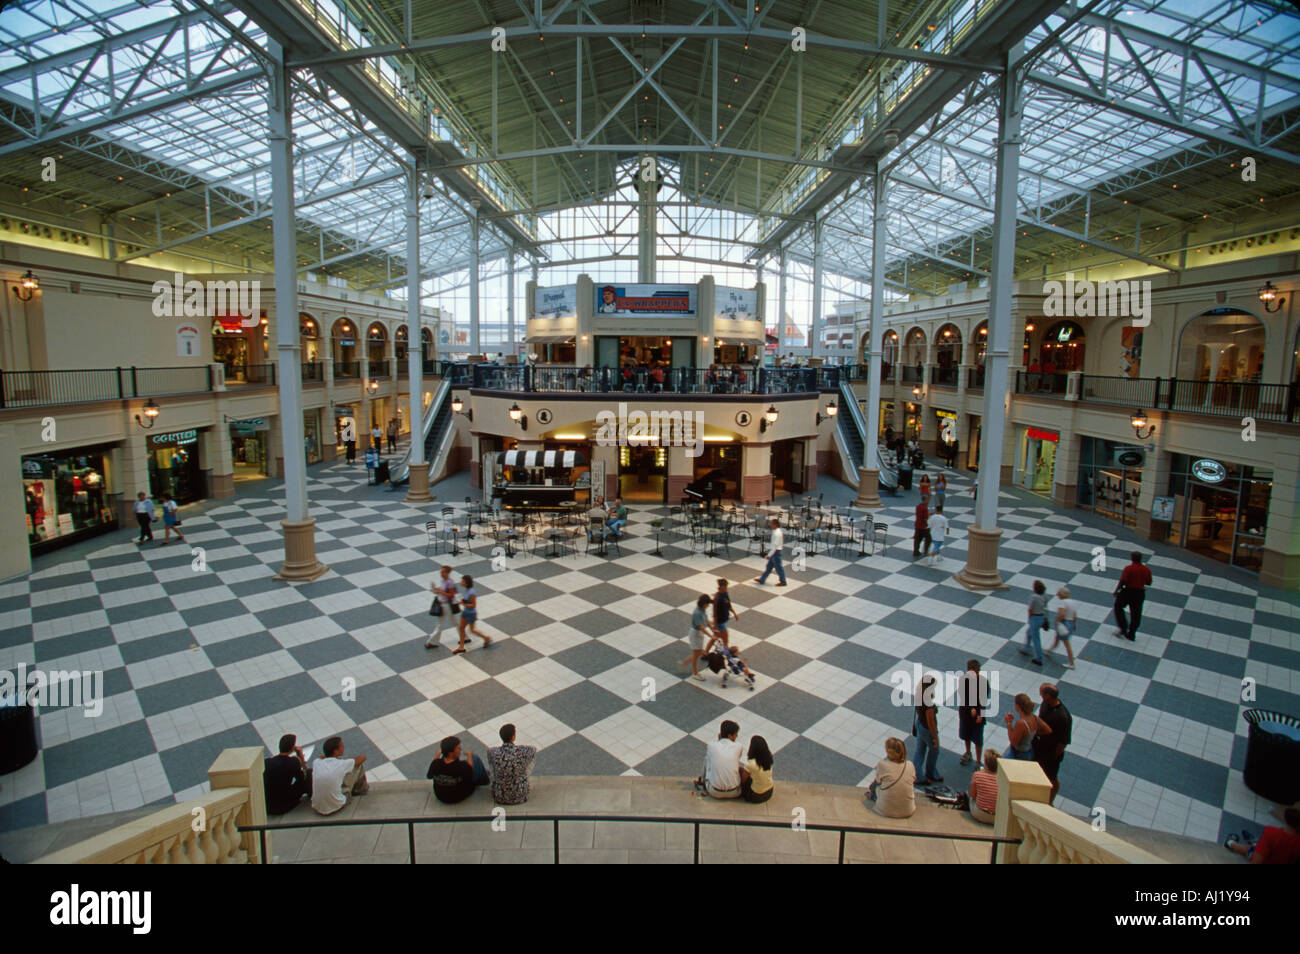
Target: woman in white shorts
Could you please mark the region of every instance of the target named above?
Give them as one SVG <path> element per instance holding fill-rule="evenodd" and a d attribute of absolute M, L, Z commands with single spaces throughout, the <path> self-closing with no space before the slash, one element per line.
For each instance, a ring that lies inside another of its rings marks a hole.
<path fill-rule="evenodd" d="M 1075 662 L 1070 640 L 1077 628 L 1077 604 L 1071 597 L 1070 590 L 1066 587 L 1062 587 L 1057 594 L 1059 601 L 1055 624 L 1056 639 L 1048 649 L 1049 652 L 1053 651 L 1059 643 L 1064 643 L 1068 659 L 1067 669 L 1075 669 Z"/>

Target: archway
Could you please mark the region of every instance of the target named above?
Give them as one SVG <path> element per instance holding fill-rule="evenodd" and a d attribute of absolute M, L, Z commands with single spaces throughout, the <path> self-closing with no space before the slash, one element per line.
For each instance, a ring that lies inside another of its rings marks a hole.
<path fill-rule="evenodd" d="M 946 323 L 935 332 L 934 343 L 935 365 L 933 384 L 954 388 L 957 383 L 957 377 L 962 357 L 962 338 L 960 330 L 955 324 Z"/>
<path fill-rule="evenodd" d="M 1261 381 L 1267 340 L 1266 329 L 1262 321 L 1252 313 L 1236 308 L 1215 308 L 1194 317 L 1183 327 L 1179 340 L 1177 372 L 1172 406 L 1230 408 L 1245 410 L 1258 406 L 1258 386 Z"/>
<path fill-rule="evenodd" d="M 433 334 L 430 328 L 421 328 L 421 352 L 422 362 L 427 362 L 433 359 L 435 352 Z"/>
<path fill-rule="evenodd" d="M 302 359 L 305 363 L 314 364 L 320 360 L 320 339 L 321 329 L 319 324 L 311 314 L 304 312 L 300 312 L 299 317 Z"/>
<path fill-rule="evenodd" d="M 366 351 L 368 360 L 373 364 L 384 361 L 386 356 L 388 333 L 387 329 L 383 323 L 376 321 L 369 326 L 366 337 Z"/>
<path fill-rule="evenodd" d="M 239 315 L 215 317 L 211 320 L 211 333 L 213 340 L 213 360 L 224 365 L 226 382 L 244 382 L 248 380 L 248 369 L 250 364 L 255 363 L 255 328 L 246 327 Z"/>
<path fill-rule="evenodd" d="M 360 371 L 357 355 L 357 325 L 349 318 L 339 318 L 332 325 L 330 334 L 335 378 L 350 377 L 359 377 Z"/>
<path fill-rule="evenodd" d="M 890 330 L 885 333 L 882 341 L 881 374 L 882 380 L 888 381 L 893 379 L 894 371 L 898 363 L 900 347 L 898 333 L 894 330 Z"/>
<path fill-rule="evenodd" d="M 925 333 L 920 327 L 914 327 L 907 334 L 905 339 L 902 357 L 903 361 L 902 380 L 907 383 L 921 384 L 924 374 L 923 368 L 927 357 L 927 341 Z"/>
<path fill-rule="evenodd" d="M 1085 332 L 1079 324 L 1073 321 L 1063 320 L 1055 323 L 1046 328 L 1040 342 L 1040 352 L 1038 357 L 1043 366 L 1045 373 L 1056 373 L 1060 374 L 1083 369 L 1086 340 Z"/>
<path fill-rule="evenodd" d="M 985 358 L 988 341 L 988 322 L 984 319 L 975 328 L 972 340 L 972 346 L 974 350 L 973 367 L 969 386 L 974 389 L 982 389 L 984 385 L 985 363 Z"/>
<path fill-rule="evenodd" d="M 395 357 L 399 364 L 399 369 L 405 367 L 403 363 L 407 357 L 408 329 L 406 324 L 401 324 L 397 328 L 394 334 L 395 348 Z"/>

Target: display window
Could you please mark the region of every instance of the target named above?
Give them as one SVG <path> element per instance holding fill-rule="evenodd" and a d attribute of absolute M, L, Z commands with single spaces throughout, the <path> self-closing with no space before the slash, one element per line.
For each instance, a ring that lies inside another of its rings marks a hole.
<path fill-rule="evenodd" d="M 1173 454 L 1168 492 L 1174 502 L 1168 542 L 1228 564 L 1256 572 L 1261 569 L 1273 480 L 1272 470 L 1213 459 Z"/>
<path fill-rule="evenodd" d="M 27 529 L 30 547 L 35 554 L 98 533 L 116 529 L 119 521 L 107 494 L 106 460 L 104 450 L 74 450 L 52 454 L 24 456 L 21 461 Z"/>
<path fill-rule="evenodd" d="M 204 498 L 206 494 L 199 461 L 197 429 L 150 436 L 148 444 L 148 465 L 151 495 L 158 501 L 163 493 L 170 493 L 178 504 L 190 503 Z"/>
<path fill-rule="evenodd" d="M 1023 488 L 1037 494 L 1048 495 L 1052 493 L 1056 457 L 1059 438 L 1059 433 L 1031 427 L 1026 427 L 1021 436 L 1019 459 L 1020 463 L 1018 481 Z"/>
<path fill-rule="evenodd" d="M 1082 437 L 1081 441 L 1079 475 L 1077 487 L 1076 506 L 1131 527 L 1136 527 L 1142 479 L 1142 467 L 1145 461 L 1145 451 L 1141 448 L 1100 438 Z"/>

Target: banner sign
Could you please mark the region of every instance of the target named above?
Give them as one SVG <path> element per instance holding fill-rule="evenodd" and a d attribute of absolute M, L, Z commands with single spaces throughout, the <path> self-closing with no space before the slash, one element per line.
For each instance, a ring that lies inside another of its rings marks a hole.
<path fill-rule="evenodd" d="M 622 285 L 595 285 L 595 314 L 600 315 L 645 315 L 692 316 L 696 314 L 696 290 L 695 286 Z"/>
<path fill-rule="evenodd" d="M 537 287 L 534 292 L 533 313 L 530 317 L 559 319 L 576 317 L 576 285 L 547 288 Z"/>
<path fill-rule="evenodd" d="M 722 286 L 715 286 L 715 307 L 716 317 L 739 321 L 754 320 L 758 317 L 757 289 L 739 289 Z"/>

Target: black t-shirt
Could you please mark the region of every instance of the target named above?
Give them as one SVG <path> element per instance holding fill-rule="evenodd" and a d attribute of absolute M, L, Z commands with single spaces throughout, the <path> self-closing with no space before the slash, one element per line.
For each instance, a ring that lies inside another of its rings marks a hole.
<path fill-rule="evenodd" d="M 305 770 L 297 756 L 281 754 L 266 760 L 264 771 L 264 784 L 267 813 L 271 815 L 282 815 L 293 809 L 304 795 L 310 794 Z"/>
<path fill-rule="evenodd" d="M 1063 703 L 1055 706 L 1042 706 L 1038 716 L 1051 730 L 1051 734 L 1038 736 L 1034 741 L 1034 750 L 1035 760 L 1041 763 L 1048 763 L 1056 761 L 1058 746 L 1068 745 L 1071 741 L 1072 717 Z"/>
<path fill-rule="evenodd" d="M 728 593 L 722 593 L 714 598 L 714 619 L 716 625 L 722 625 L 727 623 L 731 615 L 731 602 Z"/>
<path fill-rule="evenodd" d="M 475 789 L 472 766 L 466 760 L 458 760 L 451 763 L 445 762 L 441 756 L 432 761 L 426 776 L 433 781 L 433 791 L 439 801 L 450 804 L 458 803 L 472 794 Z"/>
<path fill-rule="evenodd" d="M 981 674 L 975 675 L 968 671 L 959 682 L 957 704 L 959 708 L 959 717 L 966 720 L 972 720 L 979 717 L 987 706 L 990 699 L 990 689 L 987 679 Z"/>

